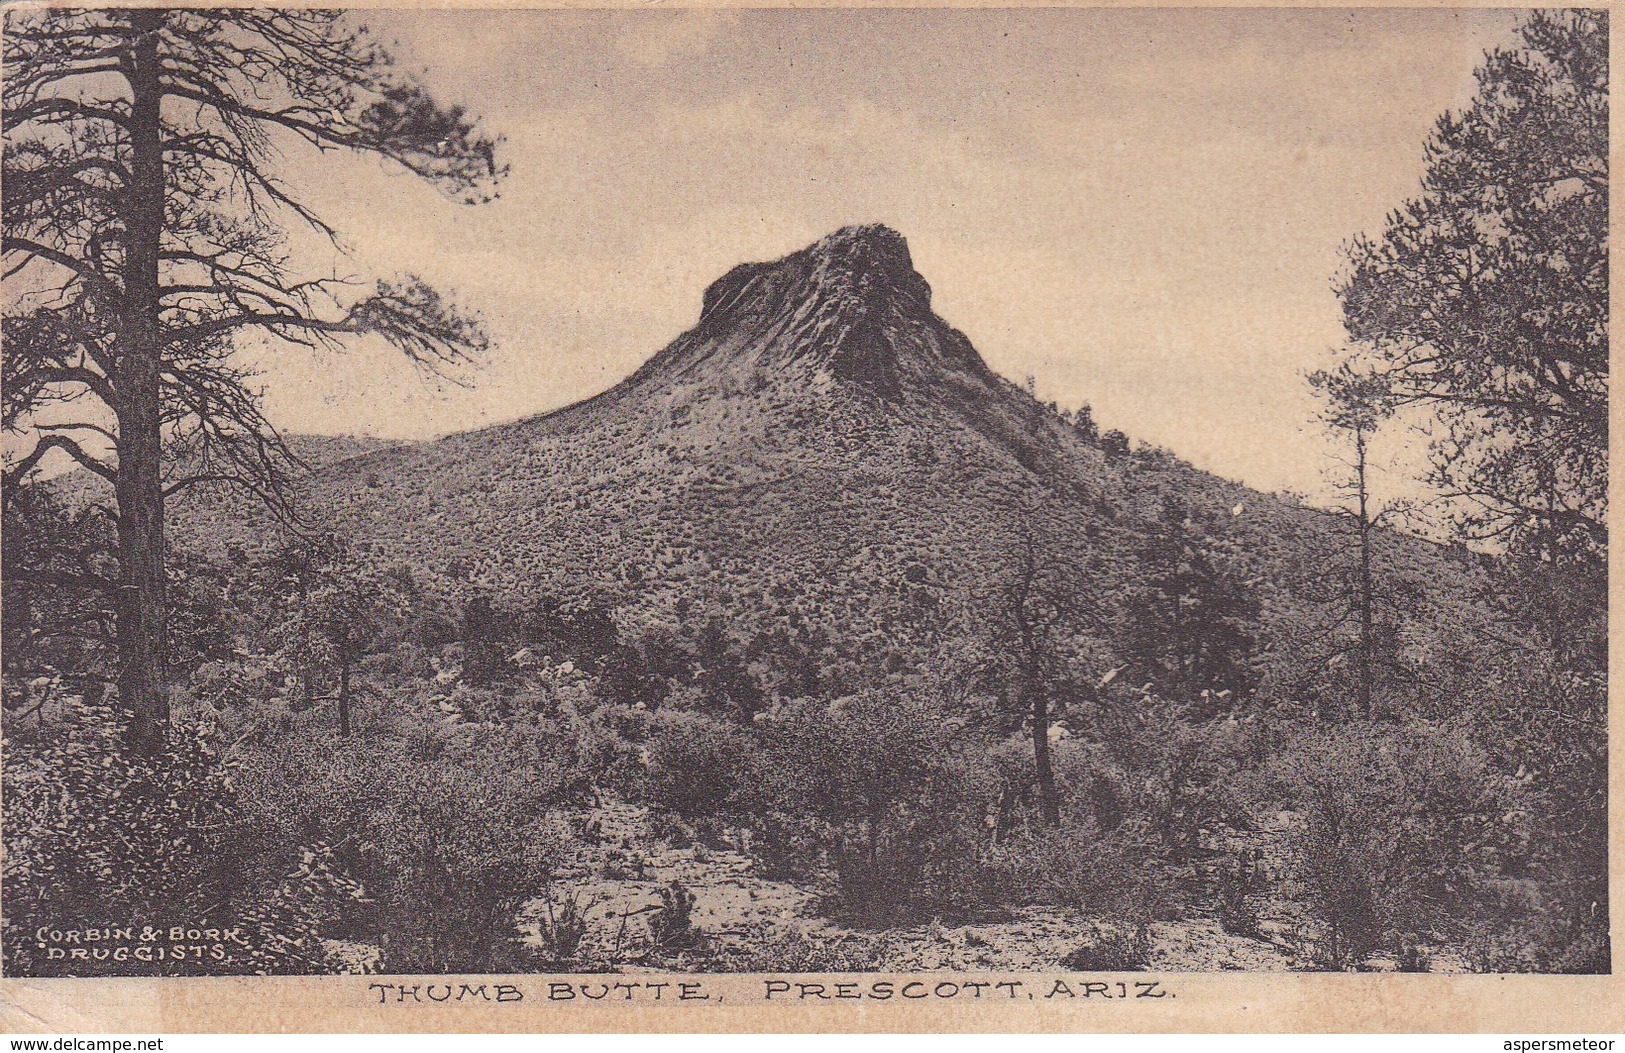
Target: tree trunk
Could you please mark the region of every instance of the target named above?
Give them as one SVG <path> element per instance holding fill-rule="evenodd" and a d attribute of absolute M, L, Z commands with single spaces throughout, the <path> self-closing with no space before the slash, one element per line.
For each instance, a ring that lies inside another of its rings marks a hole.
<path fill-rule="evenodd" d="M 339 730 L 340 737 L 347 738 L 351 735 L 350 710 L 350 684 L 351 664 L 350 655 L 346 654 L 341 657 L 339 683 L 337 699 Z"/>
<path fill-rule="evenodd" d="M 118 462 L 115 488 L 118 516 L 119 593 L 116 606 L 120 705 L 131 717 L 128 734 L 131 747 L 148 753 L 163 748 L 169 720 L 166 674 L 167 622 L 161 432 L 163 339 L 159 315 L 159 252 L 164 220 L 164 172 L 161 118 L 162 93 L 156 34 L 166 15 L 158 10 L 131 11 L 131 24 L 143 34 L 133 43 L 128 76 L 132 95 L 130 118 L 130 175 L 126 224 L 128 241 L 124 283 L 127 313 L 116 364 Z"/>
<path fill-rule="evenodd" d="M 1360 633 L 1358 647 L 1359 703 L 1362 717 L 1370 717 L 1373 713 L 1372 655 L 1373 635 L 1373 586 L 1371 552 L 1371 523 L 1368 507 L 1366 436 L 1363 430 L 1356 430 L 1356 466 L 1358 491 L 1360 575 L 1359 592 Z"/>
<path fill-rule="evenodd" d="M 1059 807 L 1050 755 L 1048 734 L 1049 724 L 1047 696 L 1042 687 L 1042 658 L 1041 631 L 1030 607 L 1037 575 L 1037 556 L 1033 539 L 1029 533 L 1023 539 L 1022 555 L 1011 612 L 1019 648 L 1019 701 L 1029 707 L 1036 776 L 1041 814 L 1044 822 L 1053 828 L 1060 825 Z"/>
<path fill-rule="evenodd" d="M 1051 827 L 1059 827 L 1061 823 L 1057 793 L 1050 754 L 1048 704 L 1047 696 L 1033 678 L 1029 678 L 1029 682 L 1035 766 L 1040 798 L 1040 806 L 1044 822 Z"/>

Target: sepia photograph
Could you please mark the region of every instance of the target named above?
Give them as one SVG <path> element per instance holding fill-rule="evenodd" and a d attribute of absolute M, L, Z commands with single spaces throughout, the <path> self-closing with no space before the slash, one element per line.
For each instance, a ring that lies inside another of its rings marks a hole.
<path fill-rule="evenodd" d="M 9 979 L 357 976 L 355 1003 L 518 1000 L 687 999 L 707 979 L 750 973 L 766 1002 L 908 998 L 1018 999 L 1095 989 L 1154 999 L 1185 974 L 1610 974 L 1608 789 L 1609 12 L 1597 8 L 1331 8 L 542 10 L 7 6 L 3 25 L 3 659 L 0 973 Z"/>

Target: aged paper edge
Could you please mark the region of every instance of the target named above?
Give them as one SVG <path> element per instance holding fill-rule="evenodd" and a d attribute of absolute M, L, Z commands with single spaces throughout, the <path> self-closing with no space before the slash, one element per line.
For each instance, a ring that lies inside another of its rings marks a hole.
<path fill-rule="evenodd" d="M 1378 1033 L 1625 1033 L 1625 978 L 1619 965 L 1625 930 L 1625 778 L 1620 736 L 1610 735 L 1610 889 L 1614 973 L 1606 976 L 1353 974 L 1142 974 L 986 973 L 595 976 L 579 975 L 249 978 L 0 979 L 0 1033 L 398 1033 L 837 1032 L 1224 1033 L 1267 1032 Z M 353 1 L 355 8 L 860 8 L 1458 8 L 1609 7 L 1605 2 L 1519 3 L 1509 0 L 1371 0 L 1331 4 L 1322 0 L 1120 0 L 997 2 L 982 0 L 896 0 L 868 4 L 821 0 L 766 3 L 747 0 L 627 0 L 482 3 L 472 0 L 437 3 Z M 1625 634 L 1611 614 L 1625 597 L 1616 551 L 1610 579 L 1610 728 L 1625 722 Z M 660 1002 L 577 996 L 559 1001 L 554 984 L 596 987 L 614 981 L 667 980 Z M 797 997 L 794 989 L 765 999 L 767 980 L 813 983 L 860 995 L 889 980 L 893 994 L 886 999 Z M 1625 414 L 1616 402 L 1611 408 L 1611 461 L 1625 448 Z M 1618 253 L 1611 268 L 1611 315 L 1618 320 L 1623 302 Z M 1611 162 L 1619 157 L 1621 121 L 1617 108 L 1611 114 Z M 484 996 L 433 1000 L 463 986 L 486 989 Z M 1617 70 L 1623 49 L 1616 29 L 1610 43 L 1611 63 Z M 1620 508 L 1621 486 L 1617 472 L 1610 481 L 1611 508 Z M 962 989 L 967 980 L 988 985 L 975 998 Z M 1610 220 L 1611 237 L 1617 242 L 1622 223 Z M 232 1 L 195 6 L 250 6 Z M 676 994 L 687 981 L 690 999 Z"/>

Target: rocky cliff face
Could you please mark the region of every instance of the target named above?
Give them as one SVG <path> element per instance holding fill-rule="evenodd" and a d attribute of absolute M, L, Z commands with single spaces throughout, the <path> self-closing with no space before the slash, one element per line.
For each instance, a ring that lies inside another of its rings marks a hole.
<path fill-rule="evenodd" d="M 648 363 L 634 379 L 641 384 L 709 374 L 768 374 L 773 380 L 835 378 L 893 399 L 909 389 L 933 388 L 949 377 L 961 384 L 991 388 L 996 380 L 967 339 L 931 311 L 931 286 L 915 271 L 905 238 L 887 226 L 848 226 L 797 252 L 773 262 L 740 264 L 705 290 L 699 323 Z"/>

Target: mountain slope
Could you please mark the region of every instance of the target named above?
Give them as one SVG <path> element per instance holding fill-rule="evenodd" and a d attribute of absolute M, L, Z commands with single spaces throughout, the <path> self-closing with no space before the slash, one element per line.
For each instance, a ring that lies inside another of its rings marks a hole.
<path fill-rule="evenodd" d="M 541 417 L 346 459 L 315 471 L 306 497 L 336 531 L 365 540 L 379 559 L 407 565 L 430 585 L 455 597 L 486 589 L 519 608 L 546 596 L 611 608 L 624 634 L 691 630 L 696 621 L 716 616 L 768 658 L 777 645 L 824 646 L 893 663 L 939 658 L 943 640 L 988 642 L 998 599 L 1033 536 L 1042 560 L 1114 589 L 1143 579 L 1147 539 L 1183 521 L 1222 539 L 1240 570 L 1268 583 L 1265 617 L 1300 607 L 1294 584 L 1321 574 L 1339 530 L 1326 516 L 1201 473 L 1163 454 L 1107 454 L 1097 442 L 989 370 L 966 338 L 931 311 L 929 284 L 914 271 L 904 238 L 885 227 L 852 227 L 778 261 L 737 266 L 706 290 L 698 323 L 621 384 L 592 399 Z M 178 532 L 195 545 L 254 544 L 263 531 L 242 529 L 235 511 L 198 505 L 177 517 Z M 1429 545 L 1385 537 L 1386 559 L 1418 581 L 1439 577 L 1443 557 Z"/>

